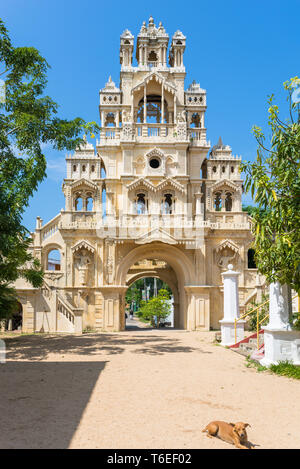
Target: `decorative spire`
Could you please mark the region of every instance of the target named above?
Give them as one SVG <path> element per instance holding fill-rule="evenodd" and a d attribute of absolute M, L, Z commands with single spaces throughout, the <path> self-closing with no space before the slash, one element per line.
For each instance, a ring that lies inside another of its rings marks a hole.
<path fill-rule="evenodd" d="M 223 144 L 221 136 L 220 135 L 217 145 L 217 147 L 221 147 L 219 148 L 223 147 Z"/>
<path fill-rule="evenodd" d="M 152 16 L 150 16 L 148 24 L 149 27 L 154 27 L 154 20 Z"/>

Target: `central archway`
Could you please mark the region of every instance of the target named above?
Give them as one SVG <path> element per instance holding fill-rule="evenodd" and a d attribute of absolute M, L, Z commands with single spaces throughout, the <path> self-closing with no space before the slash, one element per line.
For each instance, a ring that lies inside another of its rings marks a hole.
<path fill-rule="evenodd" d="M 126 302 L 126 330 L 143 330 L 155 327 L 151 323 L 141 316 L 140 309 L 144 301 L 148 301 L 158 296 L 160 291 L 164 289 L 169 296 L 168 303 L 169 303 L 170 311 L 168 317 L 160 321 L 160 324 L 163 324 L 165 328 L 172 331 L 175 327 L 175 319 L 178 308 L 178 291 L 177 286 L 174 282 L 170 287 L 169 275 L 162 275 L 159 273 L 149 271 L 149 274 L 144 272 L 136 274 L 130 275 L 127 284 L 128 284 L 128 288 L 125 294 Z"/>
<path fill-rule="evenodd" d="M 128 276 L 131 266 L 144 259 L 164 261 L 170 267 L 174 273 L 174 279 L 166 278 L 162 272 L 157 276 L 170 285 L 174 293 L 174 301 L 176 296 L 175 328 L 187 329 L 187 313 L 186 296 L 184 288 L 186 286 L 191 285 L 191 280 L 195 274 L 194 270 L 194 266 L 191 260 L 177 247 L 167 244 L 159 242 L 155 242 L 137 247 L 125 256 L 118 266 L 116 273 L 116 282 L 120 285 L 128 285 Z M 149 270 L 139 273 L 140 278 L 146 276 L 151 277 L 154 272 Z M 124 323 L 123 319 L 124 311 L 120 311 L 120 324 Z"/>

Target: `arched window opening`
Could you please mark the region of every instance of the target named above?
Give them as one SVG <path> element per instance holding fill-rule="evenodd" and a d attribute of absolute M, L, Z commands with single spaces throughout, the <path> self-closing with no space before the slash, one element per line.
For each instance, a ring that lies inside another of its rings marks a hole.
<path fill-rule="evenodd" d="M 148 56 L 148 64 L 150 67 L 155 66 L 157 66 L 158 60 L 158 59 L 157 55 L 155 51 L 151 51 Z"/>
<path fill-rule="evenodd" d="M 73 165 L 73 171 L 76 172 L 77 168 L 77 166 L 75 165 Z"/>
<path fill-rule="evenodd" d="M 86 171 L 86 167 L 84 164 L 82 167 L 82 172 L 85 172 Z"/>
<path fill-rule="evenodd" d="M 61 260 L 60 251 L 57 249 L 53 249 L 48 253 L 47 260 L 47 270 L 56 271 L 62 270 L 61 269 Z"/>
<path fill-rule="evenodd" d="M 249 249 L 248 252 L 248 267 L 249 269 L 253 268 L 257 268 L 255 260 L 255 250 L 253 249 Z"/>
<path fill-rule="evenodd" d="M 138 195 L 137 193 L 136 204 L 136 213 L 139 214 L 146 214 L 147 212 L 147 201 L 146 197 L 144 193 L 139 193 Z"/>
<path fill-rule="evenodd" d="M 101 164 L 100 174 L 101 178 L 105 179 L 106 177 L 106 170 L 104 165 L 102 161 Z"/>
<path fill-rule="evenodd" d="M 169 193 L 165 193 L 164 196 L 162 203 L 162 213 L 165 214 L 172 214 L 174 210 L 173 205 L 174 205 L 173 200 L 173 195 Z"/>
<path fill-rule="evenodd" d="M 162 111 L 161 101 L 162 99 L 160 95 L 147 95 L 146 100 L 146 123 L 154 123 L 156 124 L 161 123 Z M 144 123 L 144 97 L 139 102 L 136 117 L 137 115 L 137 123 Z M 168 117 L 169 116 L 168 109 L 168 105 L 166 100 L 164 100 L 164 108 L 163 123 L 168 123 Z"/>
<path fill-rule="evenodd" d="M 225 166 L 222 166 L 222 173 L 225 173 Z"/>
<path fill-rule="evenodd" d="M 221 211 L 222 207 L 222 202 L 221 193 L 216 193 L 215 196 L 214 201 L 214 205 L 215 211 Z"/>
<path fill-rule="evenodd" d="M 234 173 L 234 168 L 235 167 L 231 166 L 231 173 Z"/>
<path fill-rule="evenodd" d="M 94 173 L 95 171 L 95 165 L 92 165 L 91 168 L 91 172 Z"/>
<path fill-rule="evenodd" d="M 92 196 L 88 196 L 86 200 L 86 210 L 88 211 L 92 211 L 93 209 L 93 200 Z"/>
<path fill-rule="evenodd" d="M 111 113 L 107 113 L 105 121 L 105 127 L 114 127 L 116 126 L 115 119 L 115 114 L 110 112 Z"/>
<path fill-rule="evenodd" d="M 101 198 L 102 204 L 102 217 L 105 218 L 106 216 L 106 190 L 105 183 L 102 188 Z"/>
<path fill-rule="evenodd" d="M 75 199 L 75 211 L 82 211 L 83 209 L 83 200 L 81 196 L 80 196 Z"/>
<path fill-rule="evenodd" d="M 232 211 L 232 197 L 231 193 L 226 193 L 225 204 L 225 210 L 228 211 Z"/>
<path fill-rule="evenodd" d="M 213 171 L 215 174 L 217 170 L 216 166 L 213 166 Z"/>

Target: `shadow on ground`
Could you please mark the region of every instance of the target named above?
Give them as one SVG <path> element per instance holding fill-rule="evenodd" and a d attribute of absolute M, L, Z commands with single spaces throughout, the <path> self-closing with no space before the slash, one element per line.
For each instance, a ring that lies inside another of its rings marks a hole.
<path fill-rule="evenodd" d="M 184 353 L 196 352 L 201 353 L 209 353 L 197 348 L 181 345 L 181 340 L 170 335 L 160 335 L 150 331 L 149 332 L 129 333 L 124 332 L 116 334 L 102 333 L 92 333 L 80 335 L 56 335 L 46 334 L 26 335 L 15 337 L 10 337 L 5 339 L 6 347 L 6 356 L 8 360 L 44 360 L 51 354 L 63 354 L 67 352 L 71 354 L 88 356 L 93 355 L 122 354 L 129 345 L 132 353 L 148 354 L 152 355 L 183 352 Z"/>
<path fill-rule="evenodd" d="M 1 396 L 0 405 L 0 448 L 10 449 L 15 448 L 67 448 L 78 426 L 85 408 L 89 400 L 96 383 L 107 362 L 70 362 L 66 363 L 60 362 L 10 362 L 0 365 Z"/>

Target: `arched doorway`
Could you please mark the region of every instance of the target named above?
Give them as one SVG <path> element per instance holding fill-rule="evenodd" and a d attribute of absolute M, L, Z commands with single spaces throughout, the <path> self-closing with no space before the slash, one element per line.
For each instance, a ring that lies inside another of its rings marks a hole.
<path fill-rule="evenodd" d="M 185 286 L 192 285 L 192 280 L 195 276 L 195 268 L 193 263 L 181 249 L 169 244 L 158 242 L 154 242 L 146 245 L 139 246 L 128 253 L 118 265 L 116 275 L 116 283 L 119 285 L 129 285 L 130 280 L 145 277 L 157 276 L 167 283 L 174 293 L 174 310 L 175 328 L 187 329 L 187 310 Z M 144 271 L 141 265 L 140 272 L 130 278 L 132 267 L 136 265 L 143 260 L 152 261 L 152 266 L 145 266 Z M 120 320 L 121 330 L 125 329 L 125 297 L 126 289 L 123 294 L 123 298 L 121 302 L 124 308 L 120 308 Z M 165 262 L 166 268 L 158 270 L 157 265 L 154 269 L 153 262 Z"/>
<path fill-rule="evenodd" d="M 18 301 L 16 305 L 15 311 L 11 317 L 5 321 L 5 329 L 9 331 L 22 331 L 23 313 L 23 311 L 22 304 Z"/>

